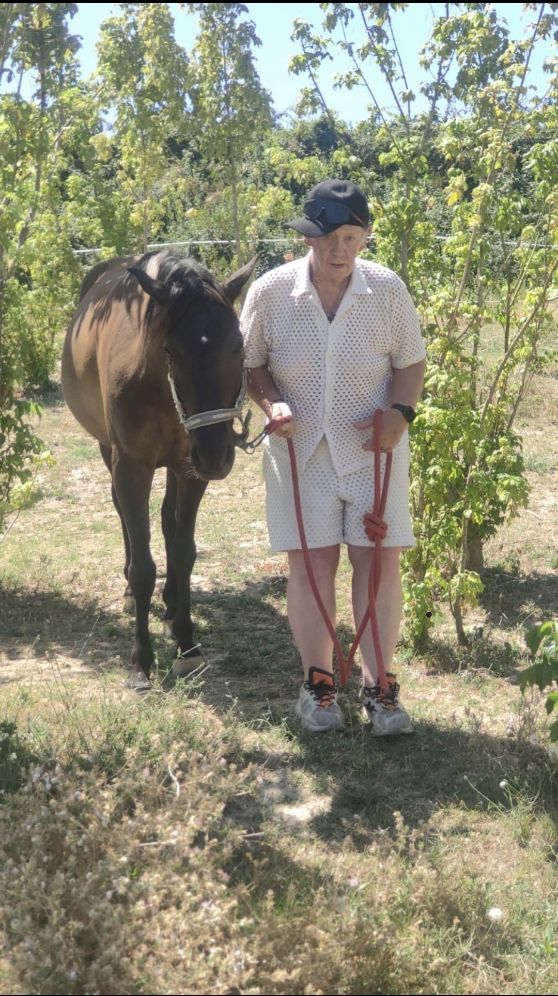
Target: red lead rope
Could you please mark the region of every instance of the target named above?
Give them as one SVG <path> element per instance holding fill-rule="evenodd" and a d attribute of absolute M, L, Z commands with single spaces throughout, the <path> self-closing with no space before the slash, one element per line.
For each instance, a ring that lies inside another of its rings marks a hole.
<path fill-rule="evenodd" d="M 364 515 L 364 529 L 367 536 L 374 544 L 374 552 L 368 580 L 369 605 L 346 658 L 334 626 L 327 613 L 316 582 L 306 538 L 302 513 L 297 463 L 292 438 L 287 439 L 291 467 L 294 502 L 301 545 L 309 582 L 320 612 L 333 642 L 339 670 L 341 687 L 345 685 L 350 676 L 355 655 L 366 627 L 370 623 L 378 670 L 378 682 L 383 692 L 389 691 L 380 639 L 376 610 L 376 601 L 381 579 L 381 558 L 382 542 L 387 532 L 387 525 L 383 518 L 385 511 L 391 471 L 392 453 L 387 453 L 383 484 L 381 487 L 381 456 L 380 443 L 382 411 L 378 409 L 374 415 L 373 429 L 374 433 L 374 510 Z M 277 419 L 269 422 L 264 430 L 265 434 L 272 434 L 284 420 Z"/>

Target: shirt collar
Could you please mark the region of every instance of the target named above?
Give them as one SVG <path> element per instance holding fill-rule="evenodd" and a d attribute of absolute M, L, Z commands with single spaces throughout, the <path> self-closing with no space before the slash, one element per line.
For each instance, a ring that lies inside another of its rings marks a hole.
<path fill-rule="evenodd" d="M 314 287 L 310 278 L 310 266 L 311 250 L 297 262 L 297 269 L 295 282 L 290 296 L 299 297 L 304 295 L 312 294 Z M 360 264 L 360 260 L 357 256 L 349 285 L 345 294 L 345 299 L 349 298 L 355 295 L 372 293 L 363 275 Z"/>

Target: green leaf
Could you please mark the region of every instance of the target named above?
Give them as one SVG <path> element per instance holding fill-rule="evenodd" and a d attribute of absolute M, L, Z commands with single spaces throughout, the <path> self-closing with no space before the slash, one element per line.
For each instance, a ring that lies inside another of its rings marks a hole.
<path fill-rule="evenodd" d="M 525 641 L 532 655 L 535 656 L 543 639 L 543 635 L 541 632 L 542 627 L 539 625 L 530 628 L 525 635 Z"/>
<path fill-rule="evenodd" d="M 554 669 L 551 663 L 546 658 L 537 661 L 530 667 L 521 672 L 520 677 L 520 688 L 523 693 L 527 686 L 537 686 L 542 692 L 554 679 Z"/>
<path fill-rule="evenodd" d="M 549 715 L 558 704 L 558 691 L 550 693 L 547 697 L 545 705 L 546 710 Z"/>

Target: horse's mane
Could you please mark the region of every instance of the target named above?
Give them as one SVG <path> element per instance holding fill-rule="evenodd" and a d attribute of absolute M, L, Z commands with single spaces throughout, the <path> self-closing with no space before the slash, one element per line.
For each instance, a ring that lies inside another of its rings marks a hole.
<path fill-rule="evenodd" d="M 79 321 L 83 320 L 88 309 L 93 307 L 93 319 L 102 323 L 108 320 L 114 306 L 120 302 L 129 313 L 133 304 L 141 298 L 142 293 L 138 280 L 128 272 L 129 266 L 144 270 L 150 277 L 163 283 L 170 293 L 169 308 L 172 322 L 180 321 L 185 311 L 196 301 L 203 300 L 217 304 L 229 311 L 234 309 L 224 289 L 208 270 L 195 260 L 173 254 L 165 250 L 148 252 L 139 258 L 134 256 L 120 257 L 98 263 L 86 275 L 81 287 Z M 157 336 L 157 324 L 152 322 L 157 300 L 150 295 L 141 326 L 141 334 L 148 340 Z M 93 299 L 88 296 L 92 291 Z"/>
<path fill-rule="evenodd" d="M 196 298 L 209 295 L 222 304 L 230 308 L 230 303 L 222 287 L 215 279 L 208 270 L 195 260 L 187 257 L 182 257 L 168 253 L 159 253 L 153 252 L 144 255 L 137 265 L 154 275 L 153 262 L 157 267 L 156 277 L 167 286 L 176 302 L 175 306 L 183 310 L 191 304 Z"/>

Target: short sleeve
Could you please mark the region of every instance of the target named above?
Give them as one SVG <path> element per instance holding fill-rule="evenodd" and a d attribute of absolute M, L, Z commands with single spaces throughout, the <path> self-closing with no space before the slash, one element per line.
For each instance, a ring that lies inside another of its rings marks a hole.
<path fill-rule="evenodd" d="M 400 278 L 394 275 L 392 307 L 392 335 L 391 358 L 393 367 L 397 369 L 405 368 L 426 358 L 426 351 L 421 332 L 418 314 L 405 284 Z"/>
<path fill-rule="evenodd" d="M 249 289 L 242 311 L 240 319 L 241 332 L 244 340 L 245 362 L 245 368 L 254 368 L 266 365 L 268 361 L 268 350 L 264 334 L 264 317 L 260 289 L 256 281 Z"/>

